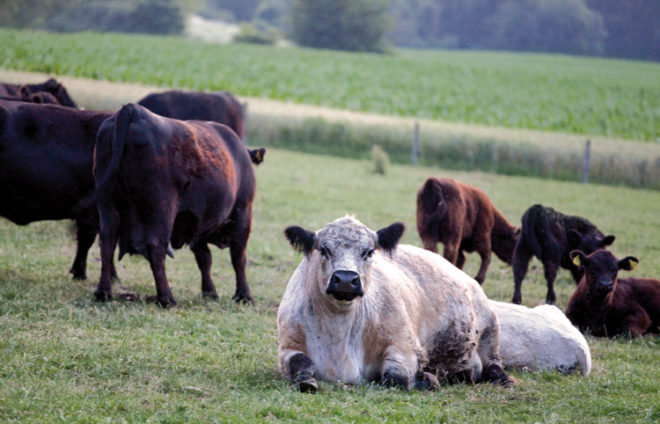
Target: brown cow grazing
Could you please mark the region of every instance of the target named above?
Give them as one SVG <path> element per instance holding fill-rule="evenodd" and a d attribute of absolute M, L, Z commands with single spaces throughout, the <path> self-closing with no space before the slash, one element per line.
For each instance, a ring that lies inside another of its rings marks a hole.
<path fill-rule="evenodd" d="M 0 215 L 19 225 L 25 225 L 33 221 L 72 219 L 77 223 L 77 252 L 70 271 L 75 279 L 86 279 L 87 254 L 98 232 L 98 216 L 96 206 L 92 200 L 94 190 L 93 167 L 93 152 L 97 130 L 105 119 L 111 116 L 111 112 L 85 111 L 60 106 L 35 104 L 14 100 L 0 100 L 0 192 L 2 196 L 0 203 Z"/>
<path fill-rule="evenodd" d="M 437 254 L 413 246 L 397 244 L 404 231 L 404 224 L 395 223 L 375 233 L 352 216 L 335 220 L 315 233 L 293 225 L 285 230 L 285 234 L 292 246 L 306 255 L 289 280 L 278 311 L 278 345 L 279 367 L 282 375 L 301 391 L 317 391 L 317 379 L 352 384 L 374 381 L 403 388 L 436 388 L 439 376 L 442 380 L 466 379 L 473 382 L 489 381 L 501 384 L 512 384 L 511 380 L 503 370 L 498 352 L 499 328 L 496 315 L 490 308 L 487 298 L 478 283 Z"/>
<path fill-rule="evenodd" d="M 560 266 L 570 271 L 576 283 L 580 280 L 582 274 L 580 270 L 574 265 L 569 257 L 569 253 L 576 249 L 581 250 L 587 254 L 612 244 L 616 237 L 612 235 L 604 236 L 593 223 L 582 217 L 565 215 L 550 208 L 536 203 L 523 214 L 521 232 L 515 247 L 513 257 L 514 287 L 513 303 L 520 304 L 522 300 L 521 291 L 521 284 L 527 272 L 529 262 L 534 255 L 542 262 L 547 285 L 546 303 L 555 304 L 556 296 L 553 288 L 557 272 Z"/>
<path fill-rule="evenodd" d="M 617 277 L 618 270 L 633 270 L 639 261 L 634 257 L 629 256 L 619 260 L 610 252 L 601 249 L 588 255 L 576 249 L 569 254 L 575 265 L 584 268 L 584 274 L 569 301 L 566 313 L 571 322 L 583 332 L 590 331 L 592 335 L 609 337 L 621 334 L 633 337 L 649 333 L 660 334 L 660 280 L 648 278 L 628 278 L 622 279 Z"/>
<path fill-rule="evenodd" d="M 141 99 L 138 103 L 153 112 L 166 117 L 184 120 L 204 120 L 217 122 L 227 125 L 243 140 L 245 135 L 245 116 L 242 104 L 229 92 L 192 92 L 171 90 L 163 92 L 150 94 Z"/>
<path fill-rule="evenodd" d="M 487 269 L 491 259 L 491 251 L 507 264 L 511 264 L 513 251 L 518 235 L 518 229 L 509 223 L 505 217 L 495 208 L 484 192 L 472 186 L 458 182 L 449 178 L 428 178 L 417 194 L 417 210 L 416 214 L 417 228 L 425 249 L 437 253 L 437 242 L 444 243 L 443 257 L 462 270 L 465 260 L 465 252 L 478 252 L 481 258 L 481 266 L 475 279 L 481 284 L 485 280 Z"/>
<path fill-rule="evenodd" d="M 213 298 L 218 297 L 210 275 L 211 257 L 208 244 L 213 244 L 220 248 L 229 247 L 236 278 L 234 300 L 253 303 L 245 273 L 246 261 L 245 251 L 251 227 L 252 207 L 256 186 L 252 163 L 263 160 L 265 148 L 250 152 L 230 128 L 221 124 L 199 121 L 181 121 L 160 116 L 137 104 L 127 104 L 102 124 L 97 137 L 94 172 L 100 218 L 101 276 L 95 295 L 100 300 L 111 299 L 110 266 L 116 244 L 119 243 L 119 259 L 126 253 L 143 255 L 149 262 L 155 279 L 158 302 L 164 306 L 176 305 L 165 272 L 165 255 L 170 251 L 169 244 L 176 249 L 188 244 L 193 252 L 202 276 L 201 287 L 203 295 Z"/>
<path fill-rule="evenodd" d="M 43 92 L 48 93 L 57 99 L 57 104 L 68 107 L 74 108 L 78 108 L 78 105 L 72 100 L 64 86 L 56 80 L 51 78 L 44 82 L 37 84 L 26 84 L 22 85 L 9 83 L 0 83 L 0 96 L 14 97 L 22 99 L 26 101 L 32 101 L 32 94 L 43 93 Z M 41 102 L 39 103 L 52 103 L 48 97 L 49 101 Z"/>

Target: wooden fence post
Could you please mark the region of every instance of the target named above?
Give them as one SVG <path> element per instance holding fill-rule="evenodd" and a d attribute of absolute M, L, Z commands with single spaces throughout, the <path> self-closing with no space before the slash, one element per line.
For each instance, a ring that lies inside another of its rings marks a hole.
<path fill-rule="evenodd" d="M 582 173 L 582 182 L 586 184 L 586 182 L 587 184 L 589 179 L 590 161 L 590 140 L 587 140 L 586 143 Z"/>
<path fill-rule="evenodd" d="M 415 122 L 414 128 L 413 139 L 413 144 L 411 154 L 411 165 L 416 166 L 418 162 L 419 150 L 420 139 L 419 128 L 419 123 Z"/>

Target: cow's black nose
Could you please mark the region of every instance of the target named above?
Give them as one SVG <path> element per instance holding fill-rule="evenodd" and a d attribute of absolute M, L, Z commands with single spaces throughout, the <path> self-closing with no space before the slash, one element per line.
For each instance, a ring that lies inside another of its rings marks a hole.
<path fill-rule="evenodd" d="M 611 280 L 607 279 L 602 279 L 600 280 L 599 280 L 596 286 L 597 290 L 603 292 L 608 292 L 612 290 L 613 288 L 613 283 Z"/>
<path fill-rule="evenodd" d="M 339 285 L 344 285 L 348 284 L 354 287 L 360 284 L 360 279 L 359 274 L 353 271 L 339 270 L 334 272 L 331 278 L 331 283 Z"/>
<path fill-rule="evenodd" d="M 331 295 L 340 300 L 353 300 L 355 297 L 363 295 L 360 278 L 359 274 L 353 271 L 339 270 L 333 273 L 326 291 L 327 294 Z"/>

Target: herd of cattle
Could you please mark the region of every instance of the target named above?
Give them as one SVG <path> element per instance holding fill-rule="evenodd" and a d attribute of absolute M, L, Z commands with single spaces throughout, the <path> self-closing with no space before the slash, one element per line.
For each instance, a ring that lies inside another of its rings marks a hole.
<path fill-rule="evenodd" d="M 286 287 L 277 316 L 279 365 L 283 376 L 301 391 L 317 391 L 317 379 L 350 383 L 374 381 L 394 387 L 432 389 L 444 381 L 489 381 L 504 385 L 513 384 L 504 368 L 590 373 L 592 359 L 582 330 L 596 336 L 660 334 L 660 279 L 617 278 L 618 270 L 633 270 L 638 260 L 630 256 L 620 260 L 604 249 L 614 241 L 585 218 L 564 215 L 548 207 L 533 205 L 523 214 L 521 228 L 510 224 L 480 189 L 447 178 L 429 178 L 417 192 L 417 229 L 425 249 L 399 244 L 405 226 L 399 222 L 374 232 L 351 215 L 339 218 L 316 232 L 295 225 L 284 230 L 287 239 L 304 257 Z M 265 149 L 249 149 L 244 145 L 244 108 L 229 92 L 203 93 L 172 91 L 152 94 L 115 112 L 80 110 L 62 85 L 52 78 L 41 85 L 0 84 L 0 215 L 21 226 L 39 220 L 73 219 L 77 225 L 77 251 L 70 271 L 77 280 L 86 278 L 87 253 L 99 233 L 101 276 L 94 296 L 103 302 L 112 298 L 112 280 L 117 277 L 113 259 L 117 245 L 120 254 L 140 254 L 148 260 L 156 283 L 156 302 L 164 306 L 176 305 L 165 272 L 165 260 L 174 250 L 189 244 L 200 271 L 202 295 L 218 298 L 210 273 L 211 255 L 207 244 L 229 249 L 236 278 L 235 301 L 253 303 L 246 277 L 246 248 L 251 228 L 256 183 L 253 166 L 263 161 Z M 482 289 L 492 252 L 514 269 L 513 304 L 488 299 Z M 521 285 L 533 255 L 542 261 L 548 288 L 545 305 L 534 308 L 521 307 Z M 569 270 L 578 285 L 564 313 L 555 306 L 554 280 L 560 266 Z M 461 271 L 466 259 L 465 252 L 478 252 L 482 263 L 474 280 Z M 437 254 L 437 243 L 444 244 L 443 256 Z"/>

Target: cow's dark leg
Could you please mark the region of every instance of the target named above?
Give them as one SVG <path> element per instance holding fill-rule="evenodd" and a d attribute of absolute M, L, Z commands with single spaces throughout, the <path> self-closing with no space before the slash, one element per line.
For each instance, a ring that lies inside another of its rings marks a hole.
<path fill-rule="evenodd" d="M 552 260 L 543 262 L 545 276 L 547 285 L 546 304 L 555 304 L 556 296 L 554 290 L 554 284 L 559 266 L 558 261 Z"/>
<path fill-rule="evenodd" d="M 101 272 L 100 279 L 95 294 L 96 300 L 105 301 L 112 299 L 112 293 L 111 284 L 113 277 L 113 272 L 116 277 L 113 258 L 115 248 L 117 244 L 119 223 L 120 219 L 118 211 L 110 207 L 103 207 L 99 206 L 100 216 L 100 225 L 99 240 L 101 259 Z"/>
<path fill-rule="evenodd" d="M 247 281 L 246 274 L 246 248 L 250 232 L 251 224 L 251 211 L 248 207 L 240 217 L 234 216 L 236 224 L 234 228 L 236 229 L 233 235 L 229 246 L 232 265 L 235 271 L 236 283 L 236 291 L 232 298 L 235 302 L 241 302 L 249 304 L 254 304 Z"/>
<path fill-rule="evenodd" d="M 460 242 L 459 238 L 454 240 L 447 240 L 444 244 L 443 257 L 456 266 L 457 262 L 459 253 Z"/>
<path fill-rule="evenodd" d="M 157 242 L 155 243 L 148 243 L 147 248 L 147 256 L 155 281 L 157 293 L 157 301 L 161 306 L 166 307 L 175 306 L 176 302 L 171 292 L 165 270 L 165 262 L 167 250 L 167 246 Z"/>
<path fill-rule="evenodd" d="M 86 271 L 88 252 L 92 245 L 96 236 L 98 229 L 96 225 L 90 225 L 85 223 L 81 220 L 77 220 L 77 249 L 74 261 L 69 272 L 71 273 L 74 279 L 79 279 L 83 280 L 87 278 Z"/>
<path fill-rule="evenodd" d="M 533 254 L 524 246 L 519 241 L 516 245 L 513 256 L 512 264 L 514 276 L 514 294 L 511 303 L 520 304 L 522 299 L 521 290 L 522 282 L 527 272 L 529 263 Z"/>
<path fill-rule="evenodd" d="M 290 358 L 289 361 L 290 379 L 293 386 L 302 392 L 314 393 L 318 389 L 318 385 L 314 375 L 316 369 L 311 359 L 306 355 L 302 353 L 297 353 Z"/>
<path fill-rule="evenodd" d="M 438 240 L 437 240 L 430 238 L 422 238 L 423 248 L 432 252 L 437 253 L 438 251 L 437 246 Z"/>
<path fill-rule="evenodd" d="M 475 278 L 476 281 L 481 285 L 482 285 L 486 277 L 486 273 L 491 259 L 491 253 L 490 249 L 483 249 L 478 252 L 481 258 L 481 265 L 479 270 Z M 490 245 L 490 240 L 489 243 Z"/>
<path fill-rule="evenodd" d="M 214 299 L 218 299 L 216 289 L 212 281 L 210 273 L 212 262 L 212 256 L 207 244 L 205 243 L 198 243 L 190 247 L 194 254 L 201 274 L 201 287 L 202 295 Z"/>
<path fill-rule="evenodd" d="M 465 254 L 463 250 L 459 250 L 456 264 L 455 264 L 457 268 L 462 269 L 465 263 L 466 259 L 466 258 Z"/>

